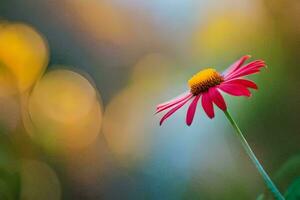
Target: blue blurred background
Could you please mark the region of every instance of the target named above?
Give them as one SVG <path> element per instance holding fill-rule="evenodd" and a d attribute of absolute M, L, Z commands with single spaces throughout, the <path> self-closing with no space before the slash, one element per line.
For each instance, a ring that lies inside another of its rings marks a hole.
<path fill-rule="evenodd" d="M 299 124 L 300 102 L 299 60 L 300 40 L 300 1 L 266 0 L 151 0 L 1 0 L 0 6 L 0 199 L 48 200 L 71 199 L 97 200 L 102 199 L 155 199 L 160 200 L 202 199 L 206 200 L 223 199 L 254 199 L 266 190 L 264 183 L 237 140 L 232 129 L 221 111 L 217 111 L 215 119 L 210 121 L 199 108 L 191 128 L 185 125 L 186 108 L 179 111 L 162 126 L 158 125 L 160 115 L 154 115 L 156 105 L 181 93 L 187 89 L 187 80 L 196 72 L 207 67 L 213 67 L 220 71 L 225 70 L 230 64 L 243 55 L 250 54 L 255 59 L 264 59 L 269 67 L 251 78 L 260 86 L 250 99 L 225 96 L 228 106 L 244 133 L 257 156 L 283 193 L 300 176 L 300 133 Z"/>

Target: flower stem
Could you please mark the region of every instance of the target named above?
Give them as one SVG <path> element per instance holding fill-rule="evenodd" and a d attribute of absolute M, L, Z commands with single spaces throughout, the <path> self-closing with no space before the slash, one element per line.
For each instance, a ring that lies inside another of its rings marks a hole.
<path fill-rule="evenodd" d="M 249 145 L 238 126 L 229 113 L 228 110 L 224 111 L 224 112 L 227 118 L 230 122 L 233 127 L 236 131 L 236 134 L 240 140 L 243 146 L 243 147 L 253 163 L 254 163 L 259 172 L 263 178 L 267 186 L 270 190 L 274 196 L 277 200 L 285 200 L 285 199 L 271 179 L 268 175 L 259 161 L 256 157 Z"/>

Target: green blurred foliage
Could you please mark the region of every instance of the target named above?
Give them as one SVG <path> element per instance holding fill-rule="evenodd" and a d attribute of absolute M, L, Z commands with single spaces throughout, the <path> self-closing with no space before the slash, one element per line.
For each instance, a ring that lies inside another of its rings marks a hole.
<path fill-rule="evenodd" d="M 279 169 L 275 174 L 274 177 L 274 181 L 279 187 L 281 191 L 285 191 L 284 194 L 287 200 L 295 200 L 299 198 L 300 190 L 300 155 L 296 155 L 288 159 Z M 269 199 L 273 199 L 271 193 L 266 189 L 265 193 L 258 196 L 257 199 L 265 200 Z"/>
<path fill-rule="evenodd" d="M 15 200 L 19 199 L 20 189 L 20 177 L 19 170 L 18 165 L 19 167 L 18 159 L 15 152 L 14 153 L 13 147 L 8 136 L 9 135 L 6 135 L 5 131 L 1 130 L 0 133 L 0 199 L 6 200 Z"/>
<path fill-rule="evenodd" d="M 300 199 L 300 177 L 296 179 L 289 187 L 285 194 L 285 196 L 286 200 L 296 200 Z"/>

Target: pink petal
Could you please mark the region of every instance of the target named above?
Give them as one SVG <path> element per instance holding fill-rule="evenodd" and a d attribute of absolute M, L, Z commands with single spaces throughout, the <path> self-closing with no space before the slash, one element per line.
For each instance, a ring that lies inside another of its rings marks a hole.
<path fill-rule="evenodd" d="M 164 104 L 161 104 L 157 106 L 156 113 L 162 112 L 163 111 L 169 108 L 182 102 L 192 96 L 194 96 L 189 92 L 187 95 L 186 92 L 184 96 L 181 95 L 180 97 L 170 101 Z"/>
<path fill-rule="evenodd" d="M 203 94 L 202 97 L 201 101 L 202 105 L 202 106 L 208 117 L 212 119 L 214 116 L 214 110 L 212 100 L 211 100 L 209 95 L 208 92 L 207 92 Z"/>
<path fill-rule="evenodd" d="M 162 103 L 158 105 L 157 104 L 157 109 L 161 107 L 163 107 L 173 102 L 181 99 L 185 97 L 189 94 L 191 93 L 188 91 L 186 92 L 185 92 L 170 100 L 166 102 Z"/>
<path fill-rule="evenodd" d="M 245 70 L 260 69 L 258 68 L 264 67 L 267 65 L 262 61 L 254 61 L 250 63 L 249 63 L 243 67 L 239 69 L 234 73 L 237 74 Z"/>
<path fill-rule="evenodd" d="M 237 84 L 242 85 L 248 88 L 257 89 L 258 89 L 257 85 L 253 82 L 249 80 L 243 79 L 232 79 L 228 81 L 223 82 L 226 83 L 233 84 Z"/>
<path fill-rule="evenodd" d="M 244 66 L 243 68 L 249 68 L 262 65 L 263 65 L 264 67 L 265 63 L 263 60 L 257 60 L 253 61 Z"/>
<path fill-rule="evenodd" d="M 246 55 L 242 57 L 234 63 L 223 73 L 225 77 L 228 76 L 235 71 L 241 67 L 245 61 L 251 57 L 250 55 Z"/>
<path fill-rule="evenodd" d="M 184 105 L 192 98 L 195 96 L 190 96 L 190 97 L 179 104 L 175 107 L 173 108 L 169 111 L 162 117 L 160 121 L 160 125 L 162 125 L 163 122 L 175 112 Z"/>
<path fill-rule="evenodd" d="M 234 96 L 247 96 L 247 97 L 251 96 L 251 93 L 250 92 L 245 86 L 237 84 L 223 83 L 219 85 L 218 88 L 227 93 Z"/>
<path fill-rule="evenodd" d="M 256 60 L 256 61 L 251 62 L 244 66 L 240 68 L 234 72 L 224 78 L 227 80 L 232 79 L 244 76 L 258 72 L 261 67 L 265 67 L 266 66 L 264 62 L 265 61 L 260 60 Z"/>
<path fill-rule="evenodd" d="M 260 69 L 253 69 L 249 70 L 245 70 L 225 80 L 229 80 L 242 77 L 253 74 L 260 72 Z"/>
<path fill-rule="evenodd" d="M 190 105 L 187 112 L 186 119 L 186 123 L 189 127 L 192 124 L 195 113 L 197 106 L 197 104 L 199 100 L 201 95 L 197 95 L 193 100 Z"/>
<path fill-rule="evenodd" d="M 254 68 L 258 65 L 260 65 L 265 64 L 260 61 L 254 61 L 252 62 L 251 62 L 247 64 L 235 71 L 229 75 L 224 78 L 227 79 L 232 79 L 233 76 L 235 76 L 243 71 L 251 69 L 253 69 L 254 66 Z"/>
<path fill-rule="evenodd" d="M 223 97 L 220 93 L 217 88 L 213 87 L 209 89 L 209 92 L 210 98 L 221 110 L 225 111 L 227 108 L 226 104 Z"/>

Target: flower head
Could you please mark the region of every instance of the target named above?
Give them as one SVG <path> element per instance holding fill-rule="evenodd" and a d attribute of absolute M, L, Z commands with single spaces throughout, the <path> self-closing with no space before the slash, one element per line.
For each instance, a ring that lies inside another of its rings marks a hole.
<path fill-rule="evenodd" d="M 259 72 L 261 68 L 266 66 L 263 60 L 256 60 L 244 65 L 245 61 L 251 57 L 247 55 L 242 57 L 230 66 L 226 71 L 221 74 L 214 69 L 210 68 L 203 70 L 194 75 L 188 82 L 190 90 L 179 96 L 167 102 L 158 105 L 156 109 L 156 113 L 159 113 L 165 110 L 169 109 L 169 111 L 162 117 L 160 121 L 160 125 L 175 112 L 182 107 L 187 103 L 191 101 L 189 105 L 186 117 L 186 124 L 191 125 L 194 117 L 198 102 L 201 97 L 201 103 L 203 108 L 205 112 L 209 118 L 214 118 L 214 111 L 213 104 L 217 105 L 221 110 L 226 111 L 227 107 L 223 97 L 221 91 L 234 96 L 244 96 L 248 97 L 252 95 L 248 88 L 257 89 L 257 85 L 253 82 L 242 77 L 253 74 Z"/>

